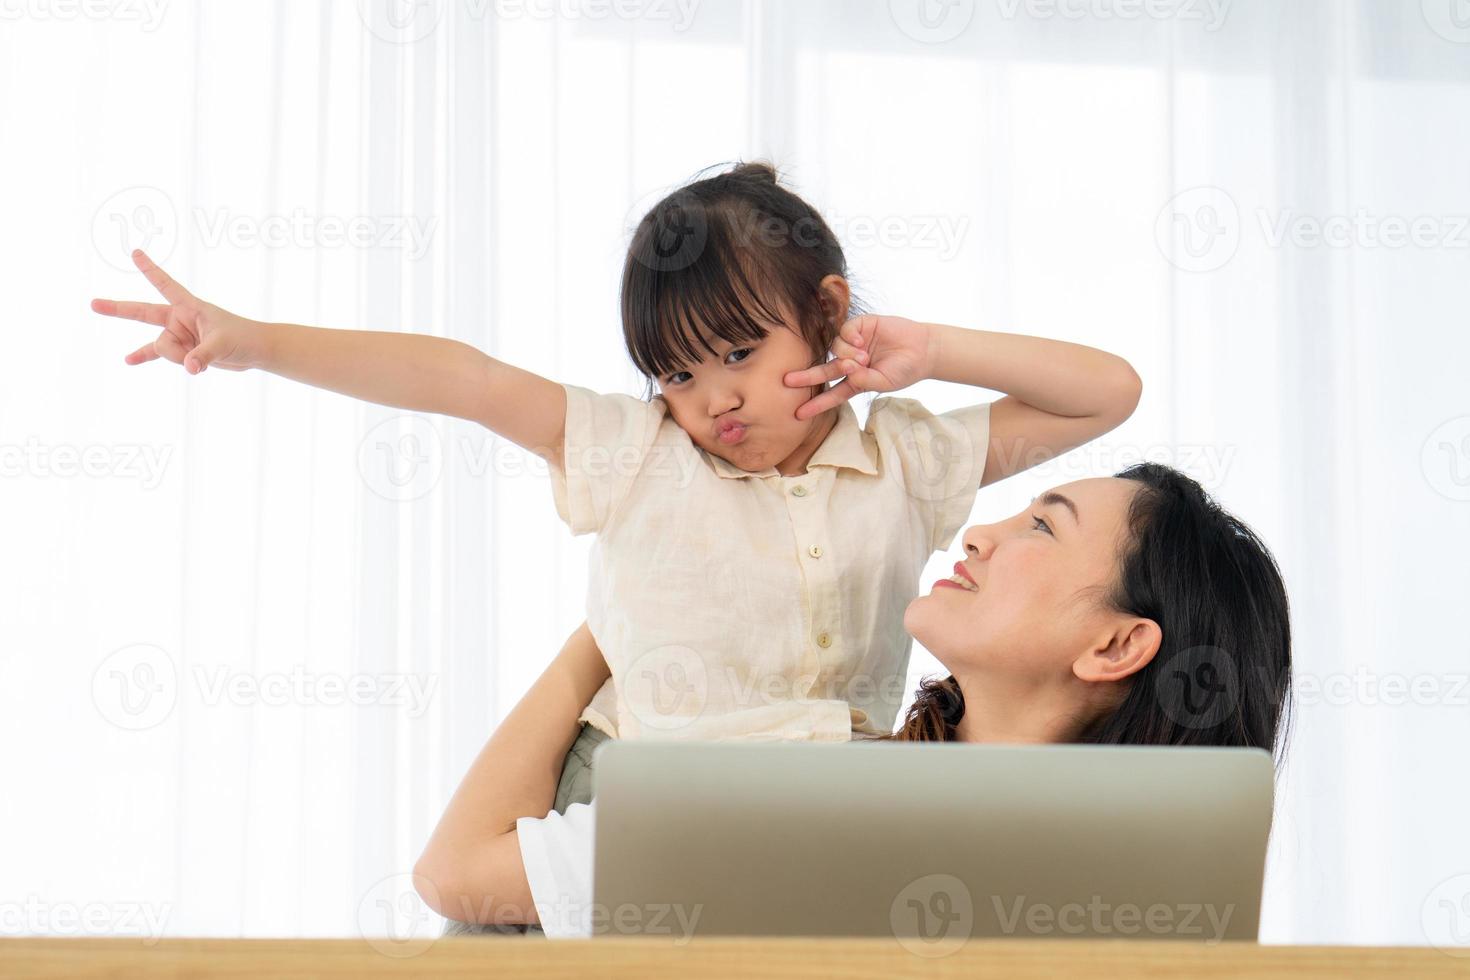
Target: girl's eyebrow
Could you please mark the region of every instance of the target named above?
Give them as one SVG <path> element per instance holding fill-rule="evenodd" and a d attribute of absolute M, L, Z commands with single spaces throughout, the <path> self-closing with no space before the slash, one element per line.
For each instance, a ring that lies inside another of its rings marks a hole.
<path fill-rule="evenodd" d="M 1033 504 L 1039 498 L 1043 506 L 1061 505 L 1070 511 L 1073 520 L 1080 528 L 1080 521 L 1077 508 L 1074 502 L 1062 494 L 1049 490 L 1038 498 L 1032 497 Z"/>

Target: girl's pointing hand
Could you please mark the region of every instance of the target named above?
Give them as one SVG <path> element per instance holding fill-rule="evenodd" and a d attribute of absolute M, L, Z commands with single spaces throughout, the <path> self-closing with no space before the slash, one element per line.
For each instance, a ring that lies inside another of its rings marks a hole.
<path fill-rule="evenodd" d="M 131 256 L 135 264 L 167 302 L 162 304 L 94 299 L 90 308 L 100 314 L 143 322 L 162 328 L 158 337 L 125 357 L 125 362 L 131 365 L 142 364 L 160 357 L 184 366 L 190 374 L 197 374 L 211 365 L 237 371 L 259 366 L 263 341 L 262 324 L 245 319 L 195 297 L 158 267 L 142 250 L 134 250 Z"/>

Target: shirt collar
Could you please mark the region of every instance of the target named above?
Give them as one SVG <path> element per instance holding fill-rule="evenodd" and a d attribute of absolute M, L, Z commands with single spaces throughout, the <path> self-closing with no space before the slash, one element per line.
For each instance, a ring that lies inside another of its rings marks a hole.
<path fill-rule="evenodd" d="M 858 425 L 856 415 L 850 403 L 844 401 L 837 409 L 837 421 L 808 464 L 808 469 L 816 466 L 847 467 L 868 475 L 878 474 L 876 444 Z M 773 466 L 761 471 L 745 471 L 721 457 L 708 454 L 718 476 L 731 479 L 780 475 Z"/>

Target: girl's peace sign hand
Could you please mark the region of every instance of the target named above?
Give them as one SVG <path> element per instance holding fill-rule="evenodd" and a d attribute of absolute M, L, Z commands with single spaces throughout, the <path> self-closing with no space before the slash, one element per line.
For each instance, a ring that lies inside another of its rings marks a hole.
<path fill-rule="evenodd" d="M 168 302 L 161 304 L 93 299 L 91 309 L 100 314 L 148 323 L 163 328 L 158 337 L 125 357 L 125 363 L 139 365 L 160 357 L 184 366 L 190 374 L 197 374 L 212 365 L 239 372 L 260 365 L 263 324 L 245 319 L 195 297 L 169 276 L 140 250 L 134 250 L 131 256 L 135 264 Z"/>
<path fill-rule="evenodd" d="M 841 328 L 832 345 L 834 359 L 816 367 L 790 372 L 785 377 L 785 385 L 792 387 L 807 387 L 844 377 L 842 383 L 821 393 L 797 408 L 796 418 L 805 420 L 843 403 L 862 392 L 890 392 L 899 390 L 932 376 L 935 339 L 930 325 L 900 317 L 868 314 L 848 320 Z"/>

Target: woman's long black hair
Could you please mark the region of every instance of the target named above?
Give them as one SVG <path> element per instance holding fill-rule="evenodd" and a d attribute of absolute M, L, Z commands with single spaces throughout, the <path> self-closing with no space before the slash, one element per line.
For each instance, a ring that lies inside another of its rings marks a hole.
<path fill-rule="evenodd" d="M 1118 581 L 1104 601 L 1120 613 L 1152 619 L 1161 627 L 1162 643 L 1153 660 L 1130 678 L 1128 691 L 1116 709 L 1089 723 L 1073 741 L 1102 744 L 1247 746 L 1262 748 L 1282 759 L 1290 725 L 1291 647 L 1288 600 L 1281 572 L 1267 547 L 1248 526 L 1224 510 L 1194 480 L 1175 469 L 1155 463 L 1139 463 L 1114 475 L 1141 484 L 1130 506 Z M 951 742 L 966 706 L 954 676 L 924 681 L 895 739 Z"/>

